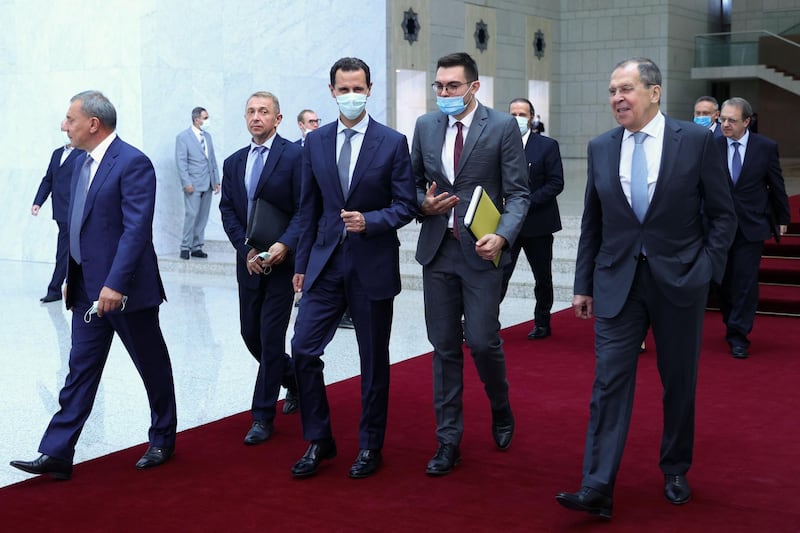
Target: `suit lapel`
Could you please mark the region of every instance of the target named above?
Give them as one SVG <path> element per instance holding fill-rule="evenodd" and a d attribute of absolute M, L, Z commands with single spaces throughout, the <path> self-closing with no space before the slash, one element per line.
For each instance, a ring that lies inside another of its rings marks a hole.
<path fill-rule="evenodd" d="M 383 140 L 384 136 L 376 132 L 377 128 L 373 125 L 373 121 L 370 117 L 366 132 L 357 158 L 348 192 L 348 197 L 351 195 L 361 179 L 365 170 L 369 167 Z"/>
<path fill-rule="evenodd" d="M 632 210 L 622 188 L 620 177 L 620 155 L 622 139 L 624 132 L 624 128 L 619 127 L 612 133 L 610 146 L 607 152 L 608 156 L 608 162 L 607 175 L 613 180 L 611 185 L 617 193 L 618 198 Z"/>
<path fill-rule="evenodd" d="M 329 126 L 321 135 L 322 153 L 325 160 L 320 168 L 328 170 L 328 175 L 326 180 L 329 186 L 336 191 L 344 204 L 344 196 L 342 192 L 338 175 L 337 158 L 337 143 L 336 143 L 338 127 L 338 121 Z M 322 184 L 321 179 L 318 183 Z"/>
<path fill-rule="evenodd" d="M 122 142 L 119 137 L 116 137 L 109 146 L 107 150 L 99 164 L 98 168 L 91 182 L 88 190 L 83 214 L 82 223 L 85 221 L 92 208 L 98 191 L 109 176 L 114 166 L 119 155 L 121 144 Z"/>
<path fill-rule="evenodd" d="M 269 151 L 268 152 L 264 167 L 260 176 L 258 184 L 256 185 L 255 196 L 258 197 L 271 176 L 284 149 L 284 139 L 276 134 L 275 138 Z"/>
<path fill-rule="evenodd" d="M 464 167 L 473 149 L 476 145 L 479 138 L 482 134 L 488 122 L 488 113 L 483 105 L 478 103 L 467 137 L 464 142 L 464 146 L 458 167 L 454 172 L 454 181 L 457 180 L 460 172 Z"/>
<path fill-rule="evenodd" d="M 682 137 L 680 133 L 681 129 L 679 125 L 671 120 L 665 117 L 664 136 L 659 173 L 655 187 L 652 200 L 648 208 L 648 212 L 657 206 L 664 190 L 669 186 L 669 180 L 673 173 L 674 166 L 680 152 L 680 148 Z"/>

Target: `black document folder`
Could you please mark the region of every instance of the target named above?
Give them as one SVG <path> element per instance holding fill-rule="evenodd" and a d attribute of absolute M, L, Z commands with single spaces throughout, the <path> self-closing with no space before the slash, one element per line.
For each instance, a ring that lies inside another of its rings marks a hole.
<path fill-rule="evenodd" d="M 257 198 L 254 203 L 247 226 L 245 243 L 250 246 L 261 251 L 265 251 L 280 238 L 287 228 L 291 218 L 290 214 L 284 211 L 265 200 L 261 198 Z"/>

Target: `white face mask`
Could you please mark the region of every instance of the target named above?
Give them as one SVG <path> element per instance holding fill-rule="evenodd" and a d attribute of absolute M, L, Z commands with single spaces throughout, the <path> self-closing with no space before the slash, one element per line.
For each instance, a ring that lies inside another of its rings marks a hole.
<path fill-rule="evenodd" d="M 520 131 L 521 135 L 523 135 L 527 132 L 529 128 L 529 126 L 528 117 L 518 116 L 513 117 L 515 118 L 518 124 Z"/>
<path fill-rule="evenodd" d="M 352 93 L 352 92 L 336 96 L 336 100 L 341 114 L 349 120 L 353 120 L 359 116 L 364 111 L 367 101 L 367 95 L 362 93 Z"/>
<path fill-rule="evenodd" d="M 203 123 L 200 125 L 199 129 L 203 130 L 204 131 L 208 131 L 208 130 L 210 126 L 210 117 L 209 119 L 205 119 Z"/>

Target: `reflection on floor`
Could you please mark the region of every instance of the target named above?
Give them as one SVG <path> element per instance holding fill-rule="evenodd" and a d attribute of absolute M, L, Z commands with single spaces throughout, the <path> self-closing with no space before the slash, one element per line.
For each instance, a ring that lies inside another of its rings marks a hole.
<path fill-rule="evenodd" d="M 0 416 L 0 487 L 31 477 L 7 465 L 11 459 L 35 459 L 41 436 L 51 416 L 58 408 L 58 392 L 68 372 L 71 313 L 65 310 L 62 302 L 39 304 L 52 271 L 52 264 L 0 260 L 3 300 L 9 312 L 3 319 L 0 338 L 3 348 L 3 371 L 0 375 L 0 390 L 3 398 Z M 237 292 L 235 280 L 225 276 L 184 274 L 163 272 L 168 301 L 161 308 L 162 329 L 170 351 L 176 383 L 179 431 L 249 409 L 256 368 L 255 361 L 246 351 L 239 335 Z M 120 342 L 115 339 L 105 370 L 94 408 L 77 446 L 75 461 L 80 462 L 146 441 L 149 415 L 144 389 L 132 363 Z M 396 362 L 431 350 L 424 333 L 422 292 L 409 290 L 401 293 L 395 301 L 395 315 L 391 345 L 392 362 Z M 354 330 L 339 329 L 324 358 L 326 378 L 329 383 L 358 374 L 358 360 Z M 504 327 L 531 319 L 533 302 L 510 297 L 502 304 L 501 321 Z M 231 437 L 241 439 L 248 429 L 243 427 L 242 434 Z M 547 346 L 531 343 L 531 350 Z M 290 325 L 287 346 L 294 328 Z M 567 304 L 556 303 L 558 310 Z"/>

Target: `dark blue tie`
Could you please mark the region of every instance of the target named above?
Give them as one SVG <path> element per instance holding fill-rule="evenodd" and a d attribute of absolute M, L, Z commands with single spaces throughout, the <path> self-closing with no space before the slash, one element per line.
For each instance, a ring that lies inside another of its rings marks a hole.
<path fill-rule="evenodd" d="M 70 246 L 70 254 L 77 264 L 81 264 L 80 239 L 81 226 L 85 204 L 89 183 L 89 177 L 92 160 L 91 156 L 87 154 L 86 159 L 80 170 L 72 202 L 72 211 L 69 228 Z"/>
<path fill-rule="evenodd" d="M 738 148 L 742 145 L 738 142 L 734 142 L 730 145 L 734 148 L 734 151 L 731 166 L 731 177 L 734 184 L 736 184 L 738 180 L 742 167 L 742 162 L 740 153 Z"/>
<path fill-rule="evenodd" d="M 648 135 L 644 132 L 637 132 L 633 134 L 635 142 L 631 167 L 631 205 L 639 221 L 642 222 L 646 214 L 649 202 L 647 175 L 648 171 L 646 158 L 642 143 Z"/>

